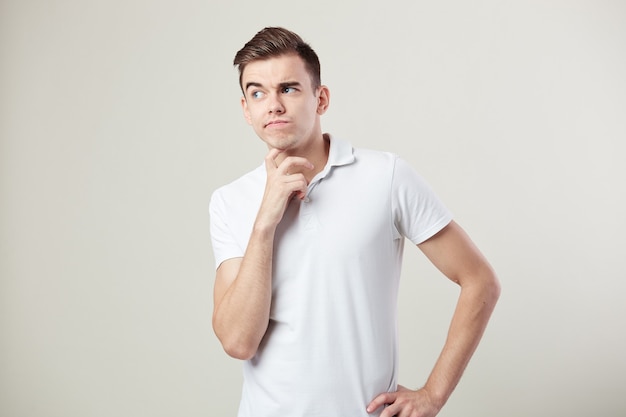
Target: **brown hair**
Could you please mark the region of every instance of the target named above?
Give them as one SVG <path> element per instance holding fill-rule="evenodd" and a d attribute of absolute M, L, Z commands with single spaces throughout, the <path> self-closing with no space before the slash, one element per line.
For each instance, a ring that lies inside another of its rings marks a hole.
<path fill-rule="evenodd" d="M 242 75 L 246 65 L 256 60 L 261 60 L 288 54 L 296 54 L 304 61 L 307 71 L 310 75 L 313 89 L 315 89 L 321 85 L 320 65 L 318 56 L 310 46 L 297 34 L 281 27 L 266 27 L 260 31 L 238 51 L 233 61 L 233 65 L 237 66 L 239 73 L 239 82 L 241 87 Z"/>

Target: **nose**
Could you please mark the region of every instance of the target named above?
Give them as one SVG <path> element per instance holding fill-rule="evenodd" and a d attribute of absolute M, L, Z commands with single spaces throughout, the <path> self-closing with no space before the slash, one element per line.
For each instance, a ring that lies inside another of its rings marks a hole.
<path fill-rule="evenodd" d="M 285 110 L 283 105 L 278 95 L 274 94 L 272 94 L 269 103 L 269 112 L 272 114 L 280 114 L 284 113 Z"/>

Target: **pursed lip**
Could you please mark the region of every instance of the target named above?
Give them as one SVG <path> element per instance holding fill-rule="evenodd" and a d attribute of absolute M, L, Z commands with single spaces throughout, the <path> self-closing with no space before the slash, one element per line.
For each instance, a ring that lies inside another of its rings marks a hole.
<path fill-rule="evenodd" d="M 266 123 L 264 127 L 270 127 L 268 126 L 283 125 L 288 123 L 288 121 L 287 120 L 279 119 L 275 119 L 277 120 L 272 120 Z"/>

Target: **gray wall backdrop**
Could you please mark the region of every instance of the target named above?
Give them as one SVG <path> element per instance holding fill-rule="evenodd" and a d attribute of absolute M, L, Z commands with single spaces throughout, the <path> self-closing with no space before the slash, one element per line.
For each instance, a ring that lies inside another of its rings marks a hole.
<path fill-rule="evenodd" d="M 331 88 L 331 108 L 323 119 L 323 128 L 360 146 L 395 151 L 410 161 L 431 184 L 490 259 L 503 281 L 503 295 L 483 342 L 442 416 L 622 416 L 626 414 L 626 310 L 625 219 L 626 209 L 626 4 L 622 1 L 329 1 L 298 3 L 289 1 L 1 0 L 0 5 L 0 415 L 9 417 L 234 416 L 239 397 L 241 364 L 225 355 L 211 331 L 213 263 L 209 237 L 208 200 L 213 189 L 261 163 L 265 149 L 241 116 L 236 71 L 230 66 L 235 51 L 263 26 L 282 25 L 299 32 L 321 55 L 324 82 Z M 400 300 L 401 384 L 417 387 L 424 381 L 443 342 L 458 290 L 428 264 L 418 250 L 408 247 Z"/>

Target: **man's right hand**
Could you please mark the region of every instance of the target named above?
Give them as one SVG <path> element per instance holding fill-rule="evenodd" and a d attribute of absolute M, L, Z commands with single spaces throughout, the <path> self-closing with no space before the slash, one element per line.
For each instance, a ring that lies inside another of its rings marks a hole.
<path fill-rule="evenodd" d="M 314 169 L 313 164 L 307 159 L 302 157 L 288 156 L 283 159 L 280 163 L 277 163 L 277 158 L 283 151 L 274 148 L 269 151 L 265 158 L 265 162 L 267 175 L 267 180 L 263 198 L 256 222 L 256 226 L 267 227 L 276 227 L 282 218 L 290 200 L 295 197 L 304 199 L 306 195 L 308 184 L 307 177 L 303 174 L 303 170 L 310 170 Z"/>

